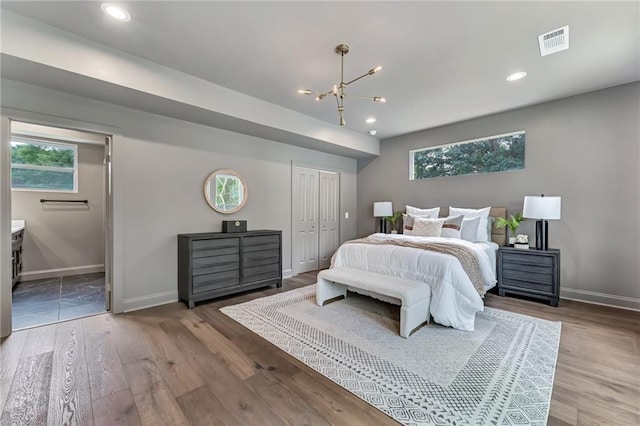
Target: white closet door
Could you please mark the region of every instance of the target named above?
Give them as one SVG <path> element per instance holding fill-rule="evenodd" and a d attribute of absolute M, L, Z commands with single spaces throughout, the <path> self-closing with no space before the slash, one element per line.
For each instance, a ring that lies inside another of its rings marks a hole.
<path fill-rule="evenodd" d="M 336 173 L 321 171 L 319 173 L 319 181 L 320 185 L 319 192 L 319 207 L 320 211 L 319 216 L 320 221 L 319 236 L 319 268 L 322 269 L 330 267 L 331 258 L 337 249 L 339 244 L 338 222 L 339 208 L 339 175 Z"/>
<path fill-rule="evenodd" d="M 319 268 L 318 255 L 319 240 L 318 235 L 318 205 L 319 171 L 294 165 L 293 188 L 293 231 L 294 235 L 293 258 L 293 272 L 297 274 L 316 270 Z"/>

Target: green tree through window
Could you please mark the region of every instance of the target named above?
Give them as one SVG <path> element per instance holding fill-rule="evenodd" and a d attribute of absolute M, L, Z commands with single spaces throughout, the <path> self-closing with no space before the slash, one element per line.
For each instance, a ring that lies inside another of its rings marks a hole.
<path fill-rule="evenodd" d="M 525 147 L 525 131 L 510 134 L 494 136 L 476 140 L 417 150 L 410 152 L 411 173 L 410 180 L 448 176 L 496 172 L 524 169 Z"/>
<path fill-rule="evenodd" d="M 58 143 L 48 143 L 23 139 L 16 139 L 11 141 L 11 181 L 12 189 L 25 189 L 45 191 L 76 191 L 76 164 L 77 149 L 75 145 Z"/>

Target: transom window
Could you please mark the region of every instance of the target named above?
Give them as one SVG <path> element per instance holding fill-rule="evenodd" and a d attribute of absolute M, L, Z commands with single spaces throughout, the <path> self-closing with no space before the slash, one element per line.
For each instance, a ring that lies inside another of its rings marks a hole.
<path fill-rule="evenodd" d="M 13 136 L 11 142 L 11 186 L 13 190 L 24 190 L 50 192 L 78 192 L 77 159 L 77 146 L 73 144 Z"/>

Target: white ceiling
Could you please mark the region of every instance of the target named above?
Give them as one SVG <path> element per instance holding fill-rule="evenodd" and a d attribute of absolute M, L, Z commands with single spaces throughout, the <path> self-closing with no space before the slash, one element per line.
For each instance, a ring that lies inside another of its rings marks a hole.
<path fill-rule="evenodd" d="M 336 125 L 339 121 L 335 103 L 330 97 L 320 103 L 295 92 L 300 88 L 327 90 L 339 81 L 339 57 L 334 51 L 336 44 L 345 43 L 352 49 L 345 59 L 345 79 L 349 80 L 377 65 L 384 66 L 380 73 L 354 83 L 349 89 L 352 94 L 387 97 L 387 104 L 347 99 L 344 106 L 348 129 L 363 133 L 375 127 L 380 139 L 607 87 L 640 80 L 640 2 L 330 2 L 219 2 L 145 1 L 121 2 L 133 17 L 130 23 L 111 22 L 101 11 L 99 2 L 22 2 L 2 1 L 1 8 L 119 50 Z M 570 25 L 570 49 L 547 57 L 539 56 L 537 34 Z M 529 74 L 524 80 L 513 83 L 505 82 L 506 75 L 521 69 Z M 372 126 L 363 122 L 370 115 L 379 120 Z"/>

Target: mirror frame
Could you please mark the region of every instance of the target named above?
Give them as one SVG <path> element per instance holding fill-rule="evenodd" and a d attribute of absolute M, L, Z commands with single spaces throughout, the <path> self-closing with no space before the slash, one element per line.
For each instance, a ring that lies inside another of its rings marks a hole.
<path fill-rule="evenodd" d="M 210 207 L 217 212 L 223 214 L 232 214 L 237 212 L 244 207 L 247 201 L 249 193 L 247 184 L 245 180 L 235 170 L 223 168 L 221 169 L 217 169 L 210 173 L 206 178 L 204 182 L 203 190 L 205 199 Z M 221 210 L 215 206 L 215 202 L 211 200 L 210 196 L 211 192 L 209 189 L 211 182 L 215 175 L 221 173 L 232 175 L 238 178 L 243 186 L 244 192 L 244 196 L 242 202 L 232 210 Z"/>

